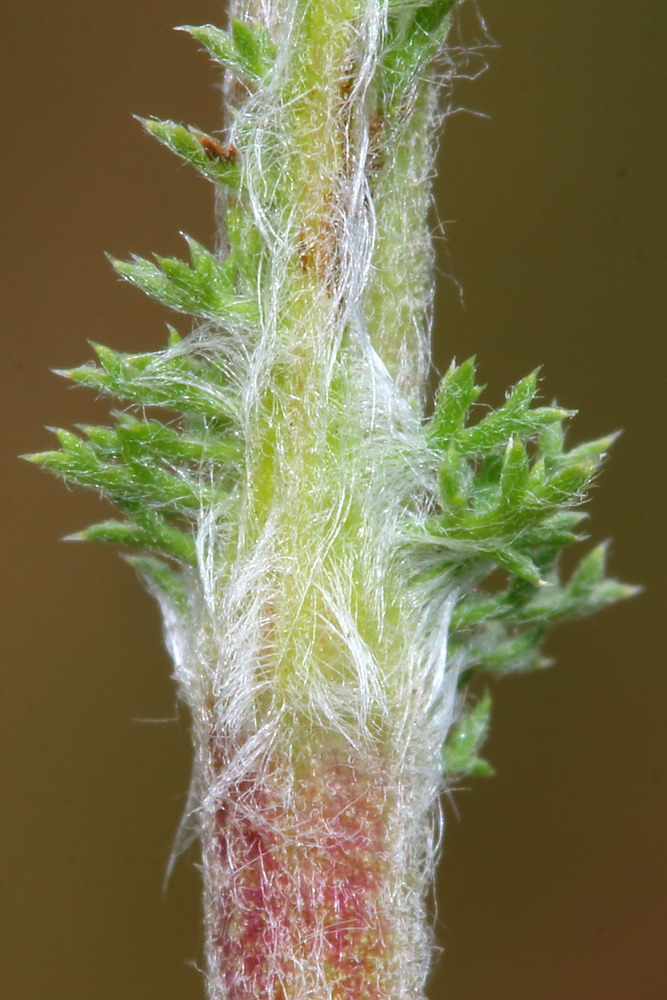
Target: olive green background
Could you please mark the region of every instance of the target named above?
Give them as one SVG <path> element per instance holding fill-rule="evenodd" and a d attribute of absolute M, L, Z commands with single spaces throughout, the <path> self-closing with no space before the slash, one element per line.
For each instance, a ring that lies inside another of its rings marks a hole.
<path fill-rule="evenodd" d="M 446 122 L 438 179 L 439 263 L 436 356 L 439 367 L 475 352 L 495 403 L 509 384 L 542 362 L 544 396 L 582 410 L 573 428 L 573 440 L 625 428 L 591 505 L 595 538 L 614 537 L 610 563 L 615 574 L 647 586 L 643 596 L 585 622 L 562 627 L 548 645 L 558 667 L 498 684 L 488 755 L 498 771 L 493 781 L 471 781 L 444 804 L 448 825 L 438 893 L 438 935 L 444 949 L 431 984 L 432 1000 L 656 1000 L 667 996 L 665 876 L 665 717 L 663 557 L 664 262 L 664 67 L 667 6 L 658 0 L 481 3 L 497 46 L 486 49 L 487 74 L 456 89 L 459 112 Z M 103 514 L 96 497 L 72 493 L 13 456 L 50 446 L 44 426 L 103 419 L 107 408 L 48 372 L 89 359 L 86 337 L 126 350 L 153 349 L 163 341 L 165 313 L 114 278 L 102 252 L 180 252 L 179 228 L 205 241 L 213 234 L 209 188 L 141 133 L 130 112 L 170 117 L 216 129 L 219 95 L 207 60 L 173 24 L 221 19 L 213 0 L 163 0 L 161 4 L 38 1 L 5 6 L 2 40 L 3 345 L 2 388 L 4 627 L 0 676 L 0 994 L 7 1000 L 193 1000 L 202 996 L 197 877 L 189 858 L 179 864 L 164 898 L 161 889 L 169 848 L 183 805 L 189 770 L 187 722 L 177 710 L 156 609 L 114 552 L 57 540 Z M 480 35 L 469 8 L 465 37 Z"/>

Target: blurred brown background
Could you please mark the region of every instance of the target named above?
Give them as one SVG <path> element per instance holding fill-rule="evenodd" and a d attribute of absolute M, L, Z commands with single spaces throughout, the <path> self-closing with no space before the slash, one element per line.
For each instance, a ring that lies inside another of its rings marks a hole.
<path fill-rule="evenodd" d="M 472 781 L 447 806 L 448 828 L 439 889 L 439 936 L 445 950 L 432 981 L 432 1000 L 656 1000 L 667 996 L 665 933 L 665 773 L 662 561 L 664 326 L 664 65 L 667 6 L 657 0 L 480 3 L 498 47 L 487 51 L 488 73 L 457 90 L 456 103 L 490 117 L 461 112 L 446 123 L 437 200 L 447 239 L 440 240 L 436 361 L 478 353 L 481 373 L 497 402 L 506 386 L 542 362 L 545 396 L 582 410 L 573 431 L 579 439 L 625 428 L 592 506 L 596 538 L 613 537 L 612 571 L 647 588 L 643 597 L 589 621 L 563 627 L 548 645 L 558 667 L 498 684 L 488 755 L 498 770 L 493 781 Z M 159 4 L 38 1 L 6 4 L 3 17 L 3 367 L 4 635 L 0 688 L 2 783 L 0 889 L 0 995 L 9 1000 L 194 1000 L 202 996 L 197 878 L 189 858 L 179 864 L 165 899 L 160 886 L 189 776 L 187 722 L 144 723 L 177 715 L 156 611 L 120 558 L 103 548 L 63 544 L 57 539 L 101 517 L 96 497 L 73 493 L 13 457 L 49 446 L 44 427 L 104 418 L 105 407 L 48 372 L 89 358 L 86 337 L 126 350 L 155 348 L 165 336 L 160 309 L 114 279 L 102 252 L 180 252 L 179 228 L 208 240 L 212 232 L 209 188 L 141 133 L 130 112 L 190 120 L 215 130 L 219 97 L 207 59 L 171 25 L 221 19 L 213 0 L 164 0 Z"/>

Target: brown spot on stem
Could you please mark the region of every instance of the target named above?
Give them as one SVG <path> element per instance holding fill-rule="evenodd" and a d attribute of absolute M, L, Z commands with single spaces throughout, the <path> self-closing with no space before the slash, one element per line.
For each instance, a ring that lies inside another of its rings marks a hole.
<path fill-rule="evenodd" d="M 384 163 L 384 154 L 381 147 L 384 128 L 384 120 L 381 114 L 375 114 L 370 116 L 369 121 L 369 143 L 367 163 L 367 168 L 368 172 L 374 172 L 380 169 Z"/>

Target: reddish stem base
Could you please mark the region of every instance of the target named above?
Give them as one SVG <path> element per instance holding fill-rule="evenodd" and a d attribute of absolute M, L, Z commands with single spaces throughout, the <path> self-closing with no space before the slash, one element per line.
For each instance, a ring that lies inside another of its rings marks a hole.
<path fill-rule="evenodd" d="M 394 798 L 387 788 L 387 771 L 379 754 L 362 762 L 357 755 L 328 751 L 269 761 L 262 772 L 235 784 L 210 813 L 210 835 L 205 842 L 204 863 L 208 918 L 209 988 L 213 1000 L 391 1000 L 402 994 L 397 980 L 396 963 L 398 925 L 391 885 L 405 873 L 395 871 L 389 834 Z"/>

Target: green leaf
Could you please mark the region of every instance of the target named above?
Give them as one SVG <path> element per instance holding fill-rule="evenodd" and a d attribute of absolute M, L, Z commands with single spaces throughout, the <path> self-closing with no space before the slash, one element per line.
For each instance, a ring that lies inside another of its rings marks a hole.
<path fill-rule="evenodd" d="M 195 240 L 186 236 L 191 256 L 191 265 L 175 258 L 156 257 L 156 264 L 135 255 L 130 261 L 123 261 L 110 257 L 111 264 L 120 276 L 158 301 L 177 311 L 228 322 L 239 321 L 250 323 L 257 321 L 258 315 L 256 303 L 252 300 L 236 294 L 234 290 L 234 273 L 233 262 L 220 261 Z"/>
<path fill-rule="evenodd" d="M 564 420 L 561 419 L 547 424 L 541 428 L 538 434 L 539 450 L 540 455 L 548 458 L 562 454 L 564 449 Z M 574 411 L 569 411 L 569 415 L 574 415 Z"/>
<path fill-rule="evenodd" d="M 196 550 L 193 536 L 188 532 L 183 531 L 169 524 L 157 515 L 152 515 L 149 526 L 141 526 L 130 521 L 107 520 L 91 526 L 69 537 L 70 540 L 98 541 L 122 546 L 149 550 L 188 564 L 194 564 L 196 560 Z"/>
<path fill-rule="evenodd" d="M 500 477 L 500 498 L 502 503 L 509 508 L 519 506 L 524 502 L 529 480 L 529 463 L 525 447 L 521 441 L 510 438 L 506 447 Z"/>
<path fill-rule="evenodd" d="M 114 435 L 115 442 L 112 450 L 129 459 L 140 460 L 151 458 L 172 464 L 177 463 L 215 463 L 222 466 L 239 459 L 243 450 L 239 442 L 231 438 L 212 433 L 201 436 L 189 434 L 158 421 L 140 420 L 128 413 L 120 413 Z M 97 432 L 101 429 L 85 427 L 84 431 L 91 437 L 91 431 Z"/>
<path fill-rule="evenodd" d="M 204 46 L 215 60 L 251 81 L 258 82 L 265 76 L 275 60 L 276 48 L 264 26 L 258 23 L 251 23 L 235 18 L 232 22 L 232 29 L 231 33 L 209 24 L 197 27 L 189 26 L 181 26 L 178 30 L 185 30 Z"/>
<path fill-rule="evenodd" d="M 535 586 L 544 584 L 539 569 L 533 560 L 527 555 L 508 546 L 495 548 L 490 553 L 491 557 L 499 566 L 523 580 Z"/>
<path fill-rule="evenodd" d="M 556 512 L 531 528 L 524 530 L 521 536 L 521 543 L 526 549 L 549 547 L 561 548 L 574 542 L 579 541 L 581 537 L 573 529 L 587 516 L 584 512 L 566 510 Z"/>
<path fill-rule="evenodd" d="M 184 31 L 188 33 L 205 47 L 214 60 L 226 66 L 242 71 L 241 67 L 238 62 L 238 56 L 234 42 L 231 36 L 227 31 L 210 24 L 206 24 L 198 27 L 187 25 L 178 26 L 175 30 Z"/>
<path fill-rule="evenodd" d="M 226 222 L 227 237 L 231 248 L 230 257 L 249 288 L 254 291 L 257 285 L 258 274 L 261 261 L 262 245 L 262 238 L 250 215 L 239 206 L 230 204 L 227 211 Z"/>
<path fill-rule="evenodd" d="M 265 31 L 260 32 L 257 26 L 253 26 L 235 17 L 232 21 L 232 37 L 240 60 L 246 68 L 244 72 L 249 76 L 258 80 L 262 78 L 271 63 L 265 64 L 264 59 L 267 47 L 267 35 Z"/>
<path fill-rule="evenodd" d="M 425 68 L 439 53 L 449 28 L 449 16 L 457 0 L 427 0 L 421 3 L 401 2 L 391 4 L 389 11 L 389 41 L 379 74 L 381 102 L 385 114 L 392 117 L 404 103 Z"/>
<path fill-rule="evenodd" d="M 483 390 L 483 387 L 475 385 L 475 358 L 470 358 L 459 366 L 453 361 L 442 381 L 436 399 L 434 413 L 427 431 L 429 439 L 435 447 L 446 445 L 450 438 L 461 430 L 470 407 Z"/>
<path fill-rule="evenodd" d="M 567 452 L 558 453 L 550 455 L 550 467 L 556 470 L 577 466 L 592 469 L 591 475 L 595 473 L 605 458 L 608 452 L 620 435 L 619 431 L 598 439 L 582 444 Z"/>
<path fill-rule="evenodd" d="M 604 579 L 594 586 L 589 593 L 584 603 L 580 601 L 573 612 L 573 616 L 579 616 L 595 612 L 619 601 L 640 595 L 644 589 L 640 586 L 624 584 L 614 579 Z"/>
<path fill-rule="evenodd" d="M 489 673 L 502 674 L 520 672 L 547 667 L 550 663 L 541 654 L 539 648 L 545 632 L 544 627 L 538 626 L 513 631 L 509 629 L 499 622 L 490 622 L 481 629 L 475 639 L 468 642 L 468 656 L 470 665 Z"/>
<path fill-rule="evenodd" d="M 430 36 L 442 28 L 445 20 L 456 4 L 457 0 L 427 0 L 416 5 L 416 11 L 411 31 L 416 34 L 421 33 Z"/>
<path fill-rule="evenodd" d="M 565 451 L 563 424 L 572 413 L 557 407 L 534 407 L 537 371 L 518 382 L 502 405 L 471 427 L 465 426 L 469 410 L 478 395 L 472 358 L 461 366 L 452 365 L 444 377 L 427 434 L 433 453 L 439 455 L 438 488 L 441 510 L 427 519 L 423 528 L 431 568 L 418 579 L 439 580 L 444 591 L 455 588 L 464 595 L 458 601 L 451 621 L 451 650 L 467 678 L 476 668 L 497 673 L 545 665 L 538 647 L 549 624 L 587 614 L 638 591 L 604 577 L 605 547 L 601 546 L 584 558 L 567 583 L 562 583 L 558 565 L 561 548 L 579 539 L 576 529 L 586 515 L 576 508 L 586 499 L 586 493 L 616 435 L 610 435 Z M 506 586 L 498 587 L 497 569 L 510 576 Z"/>
<path fill-rule="evenodd" d="M 149 590 L 155 590 L 160 597 L 166 597 L 178 610 L 184 610 L 187 606 L 187 599 L 181 574 L 166 563 L 161 560 L 146 556 L 125 556 L 125 560 L 135 569 L 145 582 Z"/>
<path fill-rule="evenodd" d="M 477 424 L 462 431 L 459 440 L 459 447 L 469 453 L 480 454 L 503 450 L 509 438 L 527 440 L 536 435 L 547 426 L 558 422 L 571 415 L 568 411 L 551 407 L 529 408 L 535 389 L 535 375 L 531 375 L 517 385 L 504 405 L 484 418 Z"/>
<path fill-rule="evenodd" d="M 500 614 L 505 610 L 507 592 L 504 591 L 496 595 L 479 594 L 474 593 L 468 594 L 457 602 L 451 621 L 451 628 L 452 632 L 468 629 Z"/>
<path fill-rule="evenodd" d="M 62 375 L 105 394 L 129 401 L 140 406 L 155 406 L 188 414 L 195 414 L 220 420 L 235 412 L 236 406 L 217 368 L 206 361 L 199 361 L 184 353 L 170 351 L 141 354 L 124 354 L 100 345 L 92 344 L 102 366 L 86 365 L 75 369 L 60 371 Z"/>
<path fill-rule="evenodd" d="M 167 468 L 159 461 L 150 461 L 150 456 L 143 453 L 127 454 L 109 453 L 97 447 L 91 439 L 87 442 L 68 432 L 58 432 L 63 449 L 56 452 L 45 452 L 31 457 L 34 462 L 57 474 L 72 485 L 97 491 L 123 508 L 133 507 L 138 504 L 153 505 L 168 514 L 190 514 L 199 512 L 203 505 L 213 503 L 220 486 L 213 487 L 200 481 L 185 468 Z"/>
<path fill-rule="evenodd" d="M 597 584 L 604 578 L 607 554 L 608 542 L 604 542 L 594 549 L 583 558 L 569 580 L 569 589 L 573 595 L 578 592 L 585 593 Z"/>
<path fill-rule="evenodd" d="M 543 503 L 552 506 L 561 506 L 570 505 L 581 501 L 586 488 L 589 484 L 597 471 L 599 463 L 590 458 L 585 458 L 580 462 L 572 465 L 566 464 L 550 476 L 542 489 L 540 498 Z"/>
<path fill-rule="evenodd" d="M 171 151 L 194 167 L 209 180 L 227 185 L 233 188 L 238 188 L 240 177 L 240 171 L 235 154 L 231 149 L 223 147 L 218 140 L 191 126 L 185 127 L 172 121 L 147 118 L 138 119 L 146 130 Z"/>
<path fill-rule="evenodd" d="M 465 713 L 455 725 L 442 750 L 443 772 L 449 777 L 466 775 L 481 776 L 489 776 L 493 774 L 493 768 L 484 760 L 477 756 L 487 737 L 489 727 L 491 710 L 491 695 L 485 694 L 472 708 Z"/>
<path fill-rule="evenodd" d="M 468 464 L 458 452 L 452 448 L 447 452 L 443 458 L 438 480 L 443 507 L 451 512 L 464 507 L 469 503 L 470 483 L 470 470 Z"/>

